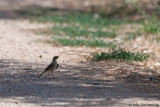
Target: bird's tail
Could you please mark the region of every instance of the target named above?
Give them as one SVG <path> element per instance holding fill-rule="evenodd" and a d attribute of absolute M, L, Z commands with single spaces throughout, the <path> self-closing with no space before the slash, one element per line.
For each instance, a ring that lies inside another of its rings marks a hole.
<path fill-rule="evenodd" d="M 36 78 L 38 78 L 44 74 L 46 72 L 44 71 Z"/>

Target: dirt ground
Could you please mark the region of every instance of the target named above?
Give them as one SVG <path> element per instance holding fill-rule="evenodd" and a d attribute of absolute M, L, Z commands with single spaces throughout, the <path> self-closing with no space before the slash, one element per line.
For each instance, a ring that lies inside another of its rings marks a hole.
<path fill-rule="evenodd" d="M 21 19 L 9 18 L 7 15 L 7 18 L 1 16 L 0 23 L 0 89 L 0 107 L 36 107 L 43 106 L 47 107 L 64 106 L 85 106 L 83 107 L 92 106 L 96 106 L 100 107 L 104 106 L 113 107 L 127 107 L 131 106 L 152 107 L 160 107 L 160 85 L 158 81 L 150 81 L 150 75 L 146 75 L 143 71 L 148 71 L 152 76 L 153 74 L 152 69 L 146 68 L 137 64 L 128 63 L 124 62 L 106 61 L 96 62 L 89 62 L 85 61 L 83 56 L 89 55 L 92 52 L 99 51 L 99 48 L 94 49 L 92 48 L 81 47 L 77 48 L 71 47 L 60 47 L 54 46 L 50 44 L 45 43 L 46 40 L 49 40 L 49 37 L 34 34 L 30 31 L 33 29 L 37 29 L 45 27 L 50 26 L 31 22 L 27 20 Z M 55 55 L 59 55 L 58 63 L 61 65 L 52 75 L 45 75 L 40 78 L 37 78 L 38 74 L 41 73 L 50 62 Z"/>

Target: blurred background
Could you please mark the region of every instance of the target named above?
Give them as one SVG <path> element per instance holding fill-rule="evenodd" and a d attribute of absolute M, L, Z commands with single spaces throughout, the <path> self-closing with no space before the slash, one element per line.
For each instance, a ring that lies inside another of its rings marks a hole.
<path fill-rule="evenodd" d="M 110 49 L 108 48 L 124 47 L 128 50 L 133 51 L 139 51 L 143 52 L 148 53 L 160 50 L 158 47 L 160 39 L 160 22 L 159 24 L 160 18 L 160 0 L 100 0 L 40 0 L 0 0 L 0 19 L 11 19 L 15 20 L 17 19 L 30 20 L 28 21 L 46 25 L 50 24 L 50 27 L 47 26 L 43 28 L 37 28 L 29 30 L 36 35 L 46 36 L 46 38 L 51 38 L 46 41 L 53 46 L 59 46 L 82 47 L 105 48 Z M 154 53 L 158 57 L 160 53 Z"/>
<path fill-rule="evenodd" d="M 159 15 L 159 13 L 160 1 L 158 0 L 119 0 L 80 0 L 41 0 L 0 0 L 0 9 L 3 10 L 23 9 L 25 9 L 29 7 L 35 7 L 35 6 L 43 8 L 54 8 L 61 9 L 74 10 L 85 11 L 90 12 L 97 13 L 105 15 L 111 15 L 119 17 L 117 16 L 121 15 L 124 16 L 124 15 L 128 16 L 128 15 L 133 17 L 134 18 L 139 17 L 137 16 L 138 12 L 137 7 L 141 8 L 144 11 L 148 13 L 146 14 L 152 14 L 154 13 Z M 135 17 L 132 15 L 136 15 Z"/>

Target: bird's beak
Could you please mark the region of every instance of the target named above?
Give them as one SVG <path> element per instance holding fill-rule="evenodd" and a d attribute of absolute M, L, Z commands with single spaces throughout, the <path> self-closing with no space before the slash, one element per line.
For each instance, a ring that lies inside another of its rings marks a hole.
<path fill-rule="evenodd" d="M 60 56 L 57 56 L 57 60 L 59 57 Z"/>

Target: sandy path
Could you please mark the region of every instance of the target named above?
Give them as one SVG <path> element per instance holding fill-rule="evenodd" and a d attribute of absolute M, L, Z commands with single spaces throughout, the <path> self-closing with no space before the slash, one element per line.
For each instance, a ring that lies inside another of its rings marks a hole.
<path fill-rule="evenodd" d="M 160 88 L 158 84 L 132 83 L 128 83 L 115 79 L 113 75 L 108 75 L 106 74 L 116 67 L 116 63 L 106 62 L 104 65 L 100 64 L 85 62 L 81 63 L 82 56 L 93 50 L 86 48 L 57 47 L 41 42 L 36 41 L 41 40 L 48 39 L 43 36 L 37 36 L 28 30 L 33 29 L 45 27 L 44 25 L 34 23 L 24 20 L 0 20 L 0 85 L 0 107 L 28 107 L 45 106 L 49 107 L 58 106 L 117 106 L 125 107 L 130 105 L 128 104 L 137 104 L 142 106 L 144 104 L 149 104 L 160 105 L 160 99 L 159 90 Z M 60 55 L 59 63 L 63 66 L 54 72 L 54 76 L 44 76 L 38 79 L 36 77 L 45 67 L 49 63 L 51 59 L 55 55 Z M 42 58 L 38 57 L 42 54 Z"/>

